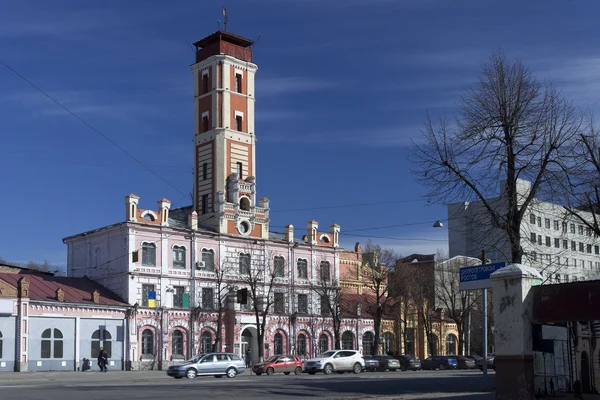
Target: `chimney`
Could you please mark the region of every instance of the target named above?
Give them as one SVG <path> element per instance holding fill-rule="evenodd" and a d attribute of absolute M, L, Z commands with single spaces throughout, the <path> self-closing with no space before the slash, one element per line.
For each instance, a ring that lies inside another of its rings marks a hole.
<path fill-rule="evenodd" d="M 285 235 L 285 241 L 289 243 L 293 243 L 294 241 L 294 228 L 292 224 L 289 224 L 285 226 L 285 232 L 284 237 Z"/>
<path fill-rule="evenodd" d="M 188 222 L 189 228 L 193 230 L 197 230 L 198 228 L 198 215 L 196 211 L 192 211 L 188 218 Z"/>
<path fill-rule="evenodd" d="M 19 297 L 22 298 L 29 298 L 29 292 L 30 282 L 28 277 L 23 277 L 18 281 Z"/>
<path fill-rule="evenodd" d="M 312 220 L 307 223 L 307 241 L 309 241 L 313 245 L 317 243 L 317 238 L 318 222 L 314 220 Z"/>
<path fill-rule="evenodd" d="M 340 225 L 336 224 L 332 224 L 330 227 L 330 231 L 333 241 L 333 247 L 339 247 L 339 239 Z"/>
<path fill-rule="evenodd" d="M 99 304 L 100 302 L 100 292 L 97 290 L 95 290 L 92 294 L 92 299 L 94 303 Z"/>
<path fill-rule="evenodd" d="M 161 225 L 164 226 L 168 226 L 168 220 L 171 203 L 168 199 L 164 198 L 163 198 L 158 201 L 158 210 L 160 215 L 161 221 Z"/>
<path fill-rule="evenodd" d="M 62 288 L 58 288 L 55 293 L 56 295 L 56 300 L 62 302 L 64 301 L 64 292 Z"/>
<path fill-rule="evenodd" d="M 130 194 L 126 196 L 125 195 L 126 213 L 126 220 L 129 222 L 133 222 L 137 221 L 137 206 L 139 201 L 139 197 L 134 194 Z"/>

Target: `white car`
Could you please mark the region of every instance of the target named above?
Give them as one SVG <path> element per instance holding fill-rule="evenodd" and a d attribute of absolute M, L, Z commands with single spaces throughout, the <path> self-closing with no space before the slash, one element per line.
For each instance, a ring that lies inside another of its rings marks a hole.
<path fill-rule="evenodd" d="M 352 371 L 356 374 L 360 373 L 365 368 L 365 361 L 359 351 L 353 350 L 330 350 L 318 356 L 318 357 L 307 360 L 304 365 L 304 371 L 313 376 L 316 372 L 322 372 L 327 375 L 335 371 L 340 373 L 348 371 Z"/>

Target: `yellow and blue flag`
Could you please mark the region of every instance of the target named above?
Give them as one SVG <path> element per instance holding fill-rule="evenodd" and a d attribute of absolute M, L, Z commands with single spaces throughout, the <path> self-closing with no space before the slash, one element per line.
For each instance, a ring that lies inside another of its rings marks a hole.
<path fill-rule="evenodd" d="M 148 307 L 152 308 L 156 308 L 156 292 L 154 291 L 149 291 L 148 294 Z"/>

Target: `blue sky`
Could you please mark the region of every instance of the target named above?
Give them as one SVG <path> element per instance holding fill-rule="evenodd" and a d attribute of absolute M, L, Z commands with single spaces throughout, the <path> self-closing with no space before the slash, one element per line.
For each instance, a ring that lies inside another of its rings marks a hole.
<path fill-rule="evenodd" d="M 229 30 L 253 40 L 261 36 L 253 51 L 259 68 L 256 85 L 257 182 L 259 195 L 271 198 L 272 231 L 281 231 L 288 222 L 304 232 L 307 220 L 316 219 L 325 231 L 332 222 L 342 225 L 341 241 L 346 248 L 369 239 L 394 248 L 404 255 L 447 249 L 447 229 L 432 229 L 432 222 L 446 217 L 446 207 L 424 202 L 425 188 L 416 183 L 410 172 L 410 142 L 417 138 L 426 112 L 452 115 L 455 103 L 464 87 L 475 80 L 480 66 L 494 49 L 501 47 L 510 57 L 522 59 L 541 79 L 550 79 L 578 104 L 598 109 L 600 26 L 596 21 L 600 6 L 596 1 L 493 2 L 489 1 L 381 0 L 228 0 Z M 124 220 L 124 195 L 133 192 L 141 197 L 140 207 L 155 209 L 157 200 L 165 196 L 179 207 L 190 203 L 182 194 L 192 191 L 192 78 L 189 66 L 195 59 L 189 45 L 216 30 L 223 2 L 207 1 L 142 1 L 35 1 L 5 2 L 0 17 L 0 59 L 155 171 L 162 181 L 0 64 L 0 191 L 4 200 L 0 236 L 0 257 L 13 261 L 46 260 L 58 265 L 66 264 L 66 248 L 61 238 Z M 354 204 L 395 202 L 395 203 L 347 207 Z M 396 225 L 385 229 L 368 229 Z"/>

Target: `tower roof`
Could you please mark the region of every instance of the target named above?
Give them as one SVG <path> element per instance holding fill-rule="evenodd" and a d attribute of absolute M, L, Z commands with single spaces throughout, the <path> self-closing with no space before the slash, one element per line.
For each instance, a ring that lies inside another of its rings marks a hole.
<path fill-rule="evenodd" d="M 205 48 L 211 44 L 220 40 L 228 42 L 245 48 L 251 46 L 255 42 L 240 36 L 227 31 L 219 30 L 194 43 L 197 49 Z"/>

